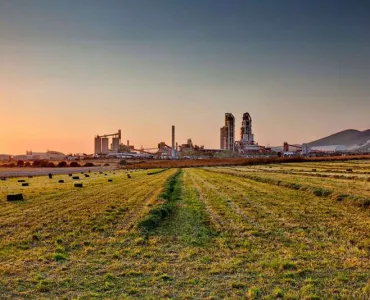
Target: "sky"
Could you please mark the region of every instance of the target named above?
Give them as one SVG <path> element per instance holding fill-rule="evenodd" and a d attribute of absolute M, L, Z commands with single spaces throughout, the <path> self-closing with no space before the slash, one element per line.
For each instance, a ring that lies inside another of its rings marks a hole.
<path fill-rule="evenodd" d="M 161 141 L 171 142 L 171 125 L 176 125 L 176 141 L 184 144 L 189 137 L 196 144 L 211 148 L 219 148 L 219 136 L 226 112 L 232 112 L 236 119 L 236 140 L 244 111 L 250 113 L 256 142 L 262 145 L 278 146 L 285 141 L 292 143 L 309 142 L 345 129 L 370 129 L 370 2 L 353 0 L 138 0 L 0 0 L 0 153 L 21 154 L 28 150 L 38 151 L 55 150 L 67 153 L 93 153 L 93 137 L 98 134 L 113 133 L 121 128 L 124 141 L 128 140 L 137 147 L 153 148 Z"/>

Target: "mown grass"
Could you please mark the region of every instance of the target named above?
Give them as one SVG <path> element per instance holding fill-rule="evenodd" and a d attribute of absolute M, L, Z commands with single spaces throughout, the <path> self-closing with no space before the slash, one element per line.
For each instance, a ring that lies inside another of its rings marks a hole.
<path fill-rule="evenodd" d="M 25 200 L 21 203 L 9 203 L 2 199 L 0 209 L 0 278 L 1 298 L 8 299 L 228 299 L 368 299 L 370 295 L 370 213 L 368 209 L 330 200 L 330 196 L 317 196 L 300 188 L 307 179 L 297 176 L 297 181 L 282 177 L 290 174 L 278 174 L 278 180 L 297 185 L 288 187 L 237 176 L 240 172 L 226 174 L 217 168 L 211 172 L 204 169 L 185 169 L 180 172 L 174 169 L 148 176 L 146 171 L 131 172 L 132 179 L 128 179 L 124 171 L 108 174 L 114 180 L 110 184 L 102 173 L 83 180 L 84 188 L 75 190 L 68 176 L 55 176 L 54 182 L 44 177 L 27 178 L 32 184 L 25 191 Z M 171 201 L 171 211 L 146 237 L 136 225 L 155 209 Z M 19 185 L 14 178 L 0 184 L 2 195 L 7 194 L 2 189 L 18 191 Z M 335 194 L 341 190 L 341 184 L 329 183 Z M 327 189 L 326 179 L 321 179 L 322 184 L 314 187 Z M 265 172 L 257 171 L 254 175 L 264 178 Z M 59 178 L 67 181 L 62 186 L 56 182 Z M 359 187 L 356 193 L 363 194 Z"/>
<path fill-rule="evenodd" d="M 159 195 L 158 200 L 159 203 L 153 208 L 152 208 L 144 218 L 138 222 L 138 227 L 143 233 L 147 234 L 154 229 L 160 225 L 162 221 L 172 213 L 174 209 L 176 204 L 176 200 L 178 200 L 181 192 L 180 187 L 180 177 L 183 171 L 180 169 L 169 179 L 164 188 L 163 192 Z"/>

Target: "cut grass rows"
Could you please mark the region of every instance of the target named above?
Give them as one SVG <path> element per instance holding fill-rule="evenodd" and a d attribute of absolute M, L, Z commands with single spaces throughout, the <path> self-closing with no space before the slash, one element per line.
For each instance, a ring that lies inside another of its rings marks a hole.
<path fill-rule="evenodd" d="M 138 226 L 140 230 L 147 234 L 154 229 L 160 225 L 162 221 L 172 213 L 176 204 L 176 200 L 178 200 L 180 196 L 181 191 L 180 182 L 180 177 L 183 171 L 180 169 L 168 180 L 162 193 L 159 195 L 158 200 L 159 203 L 153 208 L 149 211 L 148 215 L 138 222 Z"/>
<path fill-rule="evenodd" d="M 368 299 L 370 295 L 370 210 L 320 197 L 306 191 L 260 181 L 238 175 L 241 171 L 197 168 L 180 170 L 172 169 L 147 177 L 147 171 L 132 173 L 132 179 L 122 179 L 122 173 L 118 173 L 111 183 L 106 182 L 106 178 L 93 178 L 86 187 L 78 191 L 59 190 L 58 185 L 48 184 L 44 191 L 30 188 L 25 203 L 5 203 L 0 209 L 0 236 L 0 286 L 3 299 L 51 299 L 55 298 L 76 299 L 301 299 Z M 158 212 L 158 223 L 144 230 L 138 224 L 166 205 L 172 206 L 164 215 Z M 292 179 L 283 179 L 286 174 L 266 174 L 261 171 L 252 174 L 263 178 L 277 175 L 279 180 L 300 184 Z M 329 183 L 323 178 L 323 188 L 338 191 L 336 183 Z M 306 185 L 317 186 L 306 177 L 300 180 L 309 181 Z"/>
<path fill-rule="evenodd" d="M 331 188 L 323 187 L 319 185 L 314 185 L 304 179 L 298 180 L 296 178 L 292 178 L 282 175 L 280 177 L 269 175 L 271 176 L 266 176 L 266 174 L 256 173 L 249 173 L 239 169 L 224 168 L 216 170 L 210 169 L 206 169 L 210 172 L 219 172 L 225 174 L 246 178 L 259 182 L 271 184 L 280 186 L 292 189 L 297 190 L 305 191 L 313 194 L 319 197 L 330 197 L 334 200 L 339 201 L 345 201 L 351 204 L 362 207 L 367 208 L 370 206 L 370 197 L 348 193 L 344 192 L 342 186 L 338 186 L 332 185 Z M 366 195 L 369 194 L 365 191 Z"/>

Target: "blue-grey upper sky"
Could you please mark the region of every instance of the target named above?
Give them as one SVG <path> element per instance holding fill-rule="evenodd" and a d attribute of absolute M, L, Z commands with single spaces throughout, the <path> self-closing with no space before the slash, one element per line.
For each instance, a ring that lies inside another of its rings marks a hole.
<path fill-rule="evenodd" d="M 12 128 L 1 126 L 0 152 L 22 152 L 26 149 L 43 150 L 47 147 L 65 151 L 92 152 L 92 138 L 94 134 L 122 129 L 125 136 L 138 146 L 154 146 L 157 142 L 170 140 L 170 125 L 177 124 L 178 142 L 184 142 L 187 137 L 192 137 L 194 142 L 209 147 L 218 147 L 219 133 L 225 111 L 234 113 L 239 128 L 242 113 L 249 111 L 252 116 L 256 141 L 262 144 L 279 145 L 285 140 L 292 142 L 306 142 L 347 128 L 370 129 L 370 1 L 294 0 L 246 1 L 197 0 L 134 0 L 130 1 L 44 0 L 0 0 L 0 105 L 12 111 L 17 111 L 17 117 L 33 125 L 26 129 L 20 126 Z M 0 122 L 9 122 L 15 117 L 8 113 Z"/>

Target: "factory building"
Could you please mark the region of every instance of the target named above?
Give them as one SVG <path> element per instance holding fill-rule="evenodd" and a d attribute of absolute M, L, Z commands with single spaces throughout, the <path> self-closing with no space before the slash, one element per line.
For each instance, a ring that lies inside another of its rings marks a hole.
<path fill-rule="evenodd" d="M 241 131 L 240 130 L 241 135 L 240 140 L 245 143 L 249 144 L 253 144 L 254 142 L 254 136 L 252 133 L 252 120 L 250 114 L 247 112 L 243 114 L 242 124 Z"/>
<path fill-rule="evenodd" d="M 10 160 L 12 156 L 7 154 L 0 154 L 0 161 L 6 161 Z"/>
<path fill-rule="evenodd" d="M 24 155 L 17 155 L 13 157 L 16 160 L 62 160 L 66 159 L 66 155 L 63 153 L 57 151 L 37 152 L 30 151 L 26 151 L 26 154 Z"/>
<path fill-rule="evenodd" d="M 254 139 L 254 135 L 252 131 L 252 119 L 249 113 L 247 112 L 242 115 L 242 125 L 240 129 L 240 140 L 235 142 L 234 138 L 235 120 L 234 116 L 230 113 L 225 113 L 225 125 L 220 130 L 220 148 L 223 150 L 237 151 L 237 152 L 246 154 L 252 152 L 258 152 L 263 149 L 255 143 Z"/>
<path fill-rule="evenodd" d="M 226 113 L 225 116 L 225 124 L 220 130 L 220 148 L 224 150 L 227 150 L 234 151 L 235 130 L 235 120 L 234 116 L 230 113 Z"/>
<path fill-rule="evenodd" d="M 101 135 L 97 135 L 94 139 L 94 154 L 97 155 L 103 154 L 105 155 L 109 154 L 110 150 L 115 153 L 118 153 L 121 143 L 121 130 L 117 130 L 119 131 L 117 133 Z M 112 140 L 111 149 L 109 149 L 109 137 L 112 137 Z"/>
<path fill-rule="evenodd" d="M 314 152 L 332 153 L 341 152 L 345 152 L 347 151 L 347 147 L 343 145 L 329 145 L 327 146 L 315 146 L 310 148 L 309 151 Z"/>

